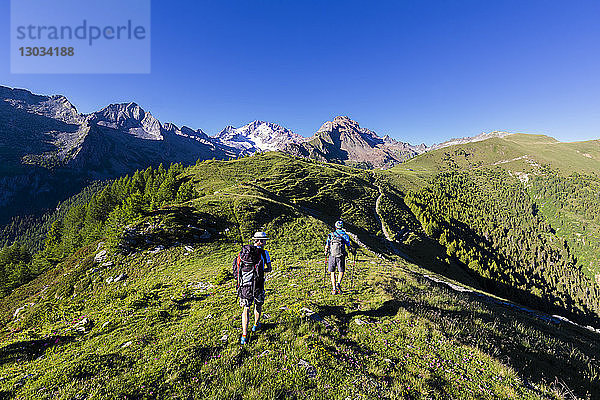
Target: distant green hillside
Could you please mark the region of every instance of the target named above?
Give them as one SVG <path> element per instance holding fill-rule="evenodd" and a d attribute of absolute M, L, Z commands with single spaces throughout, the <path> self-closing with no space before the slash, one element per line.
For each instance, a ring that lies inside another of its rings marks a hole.
<path fill-rule="evenodd" d="M 515 171 L 528 173 L 536 170 L 541 166 L 546 166 L 559 171 L 564 175 L 575 173 L 600 175 L 600 140 L 568 143 L 559 142 L 549 136 L 539 135 L 513 134 L 502 138 L 493 138 L 482 141 L 451 146 L 422 154 L 402 164 L 391 169 L 391 171 L 402 172 L 411 171 L 417 173 L 433 173 L 450 169 L 466 169 L 498 166 Z"/>
<path fill-rule="evenodd" d="M 600 376 L 598 334 L 483 293 L 488 278 L 459 255 L 447 254 L 447 245 L 432 232 L 418 196 L 435 187 L 435 181 L 425 181 L 411 172 L 367 171 L 297 159 L 276 152 L 228 161 L 204 161 L 186 169 L 179 164 L 140 171 L 112 182 L 83 202 L 76 202 L 50 227 L 43 250 L 33 256 L 43 265 L 39 276 L 0 299 L 0 397 L 80 399 L 111 398 L 223 398 L 227 399 L 402 398 L 532 399 L 598 396 Z M 233 256 L 256 230 L 266 230 L 275 271 L 268 277 L 264 331 L 254 334 L 246 347 L 239 346 L 240 318 L 230 271 Z M 341 218 L 361 246 L 356 264 L 349 262 L 344 296 L 330 295 L 324 272 L 323 243 L 334 221 Z M 461 226 L 454 233 L 487 256 L 508 257 L 505 248 L 473 241 L 479 226 Z M 475 203 L 462 205 L 476 211 Z M 451 290 L 444 280 L 462 292 Z"/>
<path fill-rule="evenodd" d="M 465 174 L 470 175 L 472 171 L 505 171 L 509 174 L 499 183 L 493 185 L 495 172 L 489 172 L 492 178 L 488 181 L 481 181 L 467 192 L 463 189 L 448 194 L 449 210 L 460 213 L 460 221 L 472 226 L 478 224 L 475 218 L 470 218 L 469 213 L 480 214 L 478 218 L 496 219 L 495 227 L 499 229 L 512 229 L 513 222 L 506 220 L 502 214 L 497 215 L 484 210 L 467 212 L 462 206 L 461 196 L 467 199 L 474 194 L 482 195 L 481 202 L 494 197 L 497 207 L 504 207 L 503 203 L 510 204 L 510 199 L 504 190 L 518 178 L 520 185 L 529 195 L 527 201 L 543 218 L 544 224 L 548 224 L 552 237 L 558 238 L 571 257 L 571 261 L 587 278 L 575 289 L 582 296 L 596 297 L 595 292 L 600 284 L 600 225 L 596 214 L 600 204 L 600 141 L 561 143 L 548 136 L 516 134 L 500 138 L 494 138 L 478 142 L 442 148 L 422 155 L 390 170 L 387 174 L 396 175 L 395 182 L 408 190 L 429 187 L 424 183 L 431 179 L 439 184 L 438 173 L 460 176 Z M 528 215 L 522 213 L 514 216 L 520 229 L 527 224 Z M 548 271 L 548 264 L 543 262 L 540 266 L 531 266 L 533 270 L 540 268 Z M 478 232 L 490 232 L 496 228 L 480 228 Z M 507 251 L 507 248 L 495 247 L 499 251 Z M 508 210 L 518 210 L 513 205 Z M 435 207 L 435 203 L 428 202 L 430 206 Z M 542 283 L 544 287 L 554 286 Z M 517 249 L 525 249 L 518 244 Z M 448 189 L 442 185 L 442 191 Z M 471 204 L 475 208 L 481 205 Z M 566 259 L 560 256 L 562 262 Z"/>
<path fill-rule="evenodd" d="M 548 220 L 558 236 L 569 244 L 577 258 L 577 263 L 588 276 L 600 284 L 600 213 L 600 178 L 595 176 L 574 174 L 566 177 L 548 171 L 548 173 L 532 176 L 525 186 L 540 209 L 540 211 Z"/>

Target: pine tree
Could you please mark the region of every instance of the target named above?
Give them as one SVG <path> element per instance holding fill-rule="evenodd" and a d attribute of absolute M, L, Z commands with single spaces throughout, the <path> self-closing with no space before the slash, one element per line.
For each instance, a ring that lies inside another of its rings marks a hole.
<path fill-rule="evenodd" d="M 198 195 L 197 194 L 194 188 L 193 182 L 190 180 L 181 184 L 177 192 L 176 199 L 177 202 L 181 203 L 186 202 L 196 197 Z"/>
<path fill-rule="evenodd" d="M 143 195 L 138 191 L 136 191 L 127 198 L 124 202 L 122 208 L 123 215 L 127 222 L 132 219 L 139 217 L 142 213 L 144 209 L 145 203 L 144 205 Z"/>
<path fill-rule="evenodd" d="M 164 180 L 161 184 L 155 197 L 156 205 L 163 205 L 164 203 L 174 199 L 175 195 L 175 188 L 176 182 L 173 174 L 168 174 Z"/>
<path fill-rule="evenodd" d="M 62 220 L 57 220 L 52 223 L 49 231 L 46 237 L 44 251 L 44 253 L 48 259 L 54 261 L 62 259 L 64 255 L 64 250 L 62 244 Z"/>

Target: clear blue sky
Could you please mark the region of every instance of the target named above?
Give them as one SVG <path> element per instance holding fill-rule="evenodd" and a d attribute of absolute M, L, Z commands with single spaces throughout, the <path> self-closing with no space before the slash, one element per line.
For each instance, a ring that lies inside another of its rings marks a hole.
<path fill-rule="evenodd" d="M 547 134 L 564 141 L 600 139 L 600 1 L 484 1 L 480 0 L 432 1 L 334 1 L 318 0 L 286 1 L 157 1 L 152 1 L 152 73 L 145 75 L 11 75 L 9 57 L 9 1 L 0 2 L 0 25 L 4 27 L 0 42 L 0 85 L 26 88 L 38 94 L 64 94 L 83 112 L 95 111 L 110 103 L 134 101 L 164 122 L 170 121 L 215 134 L 227 125 L 239 126 L 256 119 L 276 122 L 308 137 L 322 124 L 337 115 L 347 115 L 371 130 L 413 143 L 432 143 L 493 130 Z"/>

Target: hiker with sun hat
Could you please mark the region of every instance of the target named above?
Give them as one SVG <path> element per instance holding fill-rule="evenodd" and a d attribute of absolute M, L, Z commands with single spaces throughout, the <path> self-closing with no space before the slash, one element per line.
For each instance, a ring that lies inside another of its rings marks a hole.
<path fill-rule="evenodd" d="M 268 251 L 264 249 L 267 240 L 269 239 L 265 232 L 256 232 L 252 238 L 253 245 L 245 245 L 240 252 L 234 261 L 234 275 L 236 279 L 240 306 L 243 307 L 242 316 L 242 335 L 240 341 L 241 345 L 247 343 L 250 308 L 254 303 L 254 324 L 251 329 L 252 333 L 260 329 L 260 319 L 265 298 L 264 281 L 265 283 L 265 273 L 271 272 L 271 261 Z"/>

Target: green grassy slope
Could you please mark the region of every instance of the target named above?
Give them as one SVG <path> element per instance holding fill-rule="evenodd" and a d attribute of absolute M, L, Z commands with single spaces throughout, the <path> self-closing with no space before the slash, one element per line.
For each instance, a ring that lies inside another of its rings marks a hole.
<path fill-rule="evenodd" d="M 456 294 L 402 268 L 410 265 L 388 263 L 362 252 L 346 285 L 348 293 L 333 297 L 323 285 L 323 261 L 315 254 L 283 258 L 274 256 L 274 271 L 267 282 L 264 330 L 252 336 L 248 346 L 239 346 L 240 320 L 232 280 L 217 285 L 213 279 L 229 261 L 236 246 L 224 239 L 196 247 L 189 255 L 183 246 L 175 246 L 154 254 L 142 252 L 126 256 L 110 255 L 115 266 L 94 272 L 95 246 L 83 250 L 52 274 L 48 274 L 13 293 L 10 300 L 31 303 L 18 320 L 7 324 L 0 351 L 1 388 L 5 397 L 36 398 L 341 398 L 361 396 L 369 398 L 560 398 L 570 389 L 582 396 L 598 391 L 598 368 L 593 358 L 598 351 L 595 335 L 567 326 L 556 326 L 467 295 Z M 72 330 L 84 317 L 91 321 L 85 334 Z M 127 280 L 110 284 L 104 278 L 127 272 Z"/>
<path fill-rule="evenodd" d="M 598 209 L 599 202 L 597 181 L 600 173 L 600 140 L 595 140 L 582 142 L 563 143 L 544 135 L 513 134 L 502 138 L 495 138 L 473 143 L 453 146 L 426 153 L 390 170 L 389 175 L 396 175 L 395 182 L 407 191 L 425 187 L 423 183 L 440 172 L 492 168 L 501 168 L 518 177 L 530 193 L 540 212 L 547 220 L 562 240 L 566 240 L 575 255 L 578 264 L 589 278 L 596 280 L 596 275 L 600 275 L 600 263 L 598 257 L 600 230 L 598 221 L 578 204 L 586 203 L 588 208 Z"/>

